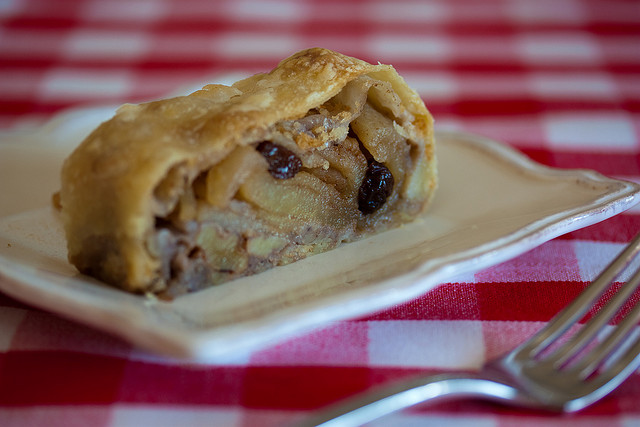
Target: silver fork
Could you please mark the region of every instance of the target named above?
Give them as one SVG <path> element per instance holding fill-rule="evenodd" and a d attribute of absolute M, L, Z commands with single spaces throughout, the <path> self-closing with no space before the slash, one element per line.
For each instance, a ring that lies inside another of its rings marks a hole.
<path fill-rule="evenodd" d="M 640 250 L 640 233 L 598 277 L 571 303 L 534 336 L 504 356 L 488 363 L 477 373 L 456 373 L 418 377 L 360 395 L 328 408 L 305 421 L 301 426 L 358 426 L 399 410 L 424 402 L 458 398 L 482 398 L 511 405 L 555 411 L 572 412 L 583 409 L 609 394 L 640 366 L 640 300 L 636 302 L 616 326 L 608 326 L 609 321 L 625 306 L 640 284 L 640 268 L 635 268 L 632 275 L 596 314 L 576 332 L 574 327 L 589 312 L 593 310 L 614 281 L 627 269 Z"/>

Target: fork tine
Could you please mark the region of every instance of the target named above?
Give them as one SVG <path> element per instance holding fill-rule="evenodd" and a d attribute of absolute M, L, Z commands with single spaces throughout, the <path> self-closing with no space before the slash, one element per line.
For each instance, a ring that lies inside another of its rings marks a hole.
<path fill-rule="evenodd" d="M 583 379 L 587 378 L 590 375 L 601 365 L 605 359 L 609 356 L 617 349 L 623 346 L 623 340 L 628 340 L 634 327 L 635 327 L 640 319 L 640 303 L 637 303 L 634 307 L 620 323 L 614 327 L 611 333 L 595 348 L 574 365 L 570 369 Z"/>
<path fill-rule="evenodd" d="M 621 288 L 593 318 L 583 326 L 581 330 L 566 343 L 555 350 L 553 354 L 545 359 L 556 367 L 560 367 L 571 359 L 590 342 L 596 337 L 603 328 L 619 311 L 622 306 L 628 301 L 640 284 L 640 271 L 639 269 L 628 282 L 624 284 Z"/>
<path fill-rule="evenodd" d="M 632 241 L 609 265 L 577 298 L 558 314 L 541 330 L 533 337 L 522 345 L 518 350 L 523 356 L 530 357 L 535 357 L 551 345 L 552 342 L 564 333 L 579 320 L 580 320 L 610 285 L 613 280 L 620 274 L 635 257 L 640 250 L 640 233 Z"/>
<path fill-rule="evenodd" d="M 600 374 L 593 378 L 594 386 L 604 388 L 598 392 L 604 395 L 607 394 L 615 388 L 640 367 L 640 337 L 637 337 L 634 343 L 619 357 L 610 365 L 605 368 Z"/>

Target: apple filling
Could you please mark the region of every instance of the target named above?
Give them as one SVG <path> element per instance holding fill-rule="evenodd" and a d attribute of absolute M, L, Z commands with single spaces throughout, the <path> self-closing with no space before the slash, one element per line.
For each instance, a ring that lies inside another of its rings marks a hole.
<path fill-rule="evenodd" d="M 176 165 L 155 190 L 156 228 L 146 243 L 150 253 L 161 260 L 160 280 L 164 280 L 171 294 L 184 293 L 295 261 L 409 220 L 422 209 L 424 203 L 423 190 L 417 190 L 419 178 L 411 178 L 426 162 L 425 146 L 413 128 L 413 117 L 402 105 L 390 84 L 367 76 L 361 76 L 348 84 L 330 100 L 298 119 L 276 122 L 253 143 L 236 147 L 221 160 L 205 168 L 196 176 L 189 176 L 186 166 Z"/>

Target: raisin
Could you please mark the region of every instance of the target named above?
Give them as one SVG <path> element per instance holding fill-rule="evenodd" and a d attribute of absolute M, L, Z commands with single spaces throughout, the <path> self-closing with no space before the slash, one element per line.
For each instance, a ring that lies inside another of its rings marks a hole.
<path fill-rule="evenodd" d="M 387 167 L 373 160 L 369 165 L 362 183 L 359 189 L 358 198 L 358 208 L 363 214 L 367 215 L 374 212 L 384 205 L 387 199 L 391 195 L 394 184 L 394 180 L 393 176 Z"/>
<path fill-rule="evenodd" d="M 264 156 L 268 163 L 269 167 L 269 171 L 272 176 L 277 179 L 288 179 L 294 177 L 302 167 L 302 161 L 290 150 L 269 141 L 263 141 L 255 148 Z"/>

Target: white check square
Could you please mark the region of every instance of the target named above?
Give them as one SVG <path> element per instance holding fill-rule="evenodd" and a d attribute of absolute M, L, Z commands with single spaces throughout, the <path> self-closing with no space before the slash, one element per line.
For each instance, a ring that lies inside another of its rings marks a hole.
<path fill-rule="evenodd" d="M 391 34 L 379 34 L 367 40 L 366 45 L 368 51 L 382 62 L 388 62 L 402 60 L 434 60 L 441 61 L 447 59 L 451 53 L 451 48 L 447 40 L 439 36 L 418 35 L 412 36 L 402 36 Z"/>
<path fill-rule="evenodd" d="M 577 74 L 573 73 L 534 73 L 530 79 L 531 90 L 538 96 L 547 99 L 570 100 L 616 100 L 620 98 L 620 94 L 616 83 L 609 75 L 598 73 Z"/>
<path fill-rule="evenodd" d="M 570 150 L 592 150 L 625 152 L 630 151 L 634 152 L 638 150 L 639 146 L 635 127 L 630 119 L 625 114 L 599 115 L 588 114 L 584 115 L 567 115 L 553 116 L 546 119 L 544 123 L 548 143 L 551 149 Z"/>
<path fill-rule="evenodd" d="M 599 44 L 592 38 L 587 35 L 576 32 L 567 32 L 565 33 L 553 33 L 531 34 L 523 36 L 517 40 L 518 50 L 522 58 L 525 62 L 538 64 L 542 63 L 563 64 L 579 64 L 596 65 L 602 63 L 602 54 Z"/>
<path fill-rule="evenodd" d="M 110 59 L 127 59 L 136 58 L 142 55 L 149 49 L 150 41 L 148 37 L 142 32 L 132 31 L 81 30 L 72 33 L 65 46 L 65 56 L 72 58 Z"/>
<path fill-rule="evenodd" d="M 454 97 L 458 94 L 459 90 L 457 82 L 454 77 L 445 73 L 421 72 L 406 72 L 402 74 L 409 86 L 423 96 L 427 103 L 431 100 L 438 99 L 448 100 Z"/>
<path fill-rule="evenodd" d="M 132 79 L 130 73 L 120 72 L 100 72 L 69 69 L 55 69 L 44 77 L 41 83 L 40 92 L 42 99 L 49 100 L 65 101 L 82 99 L 101 98 L 111 98 L 126 94 L 130 92 L 132 85 Z"/>
<path fill-rule="evenodd" d="M 393 321 L 371 321 L 369 327 L 369 357 L 371 366 L 380 366 L 423 367 L 450 369 L 468 369 L 479 368 L 484 361 L 484 345 L 482 327 L 482 323 L 478 321 L 434 321 L 412 320 L 395 320 Z"/>
<path fill-rule="evenodd" d="M 259 20 L 263 22 L 268 21 L 276 22 L 280 21 L 285 22 L 298 19 L 298 20 L 306 18 L 310 12 L 305 3 L 288 0 L 267 0 L 263 1 L 255 0 L 236 0 L 224 5 L 223 9 L 228 18 L 240 21 L 244 21 Z"/>
<path fill-rule="evenodd" d="M 368 18 L 375 21 L 384 22 L 436 22 L 441 23 L 442 21 L 450 18 L 451 12 L 445 3 L 435 2 L 373 2 L 367 5 L 365 9 L 365 13 Z"/>
<path fill-rule="evenodd" d="M 256 34 L 239 32 L 226 34 L 213 41 L 213 47 L 217 55 L 229 58 L 254 58 L 270 59 L 268 58 L 280 59 L 288 56 L 302 48 L 298 39 L 292 35 L 268 34 Z"/>
<path fill-rule="evenodd" d="M 86 20 L 103 21 L 139 21 L 146 22 L 155 21 L 169 14 L 169 3 L 162 0 L 137 0 L 133 1 L 127 0 L 111 0 L 109 1 L 99 1 L 83 2 L 83 7 L 81 14 Z"/>

